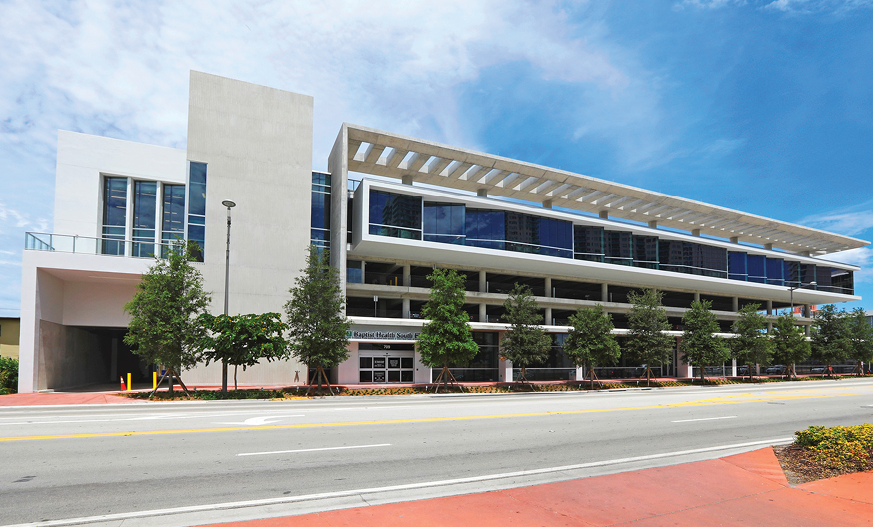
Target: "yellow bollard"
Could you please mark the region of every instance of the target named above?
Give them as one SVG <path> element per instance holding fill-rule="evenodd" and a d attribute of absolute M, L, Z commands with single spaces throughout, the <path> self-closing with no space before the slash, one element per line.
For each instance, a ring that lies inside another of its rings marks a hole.
<path fill-rule="evenodd" d="M 131 378 L 132 374 L 128 372 L 127 377 L 127 389 L 129 392 L 132 388 L 131 382 Z"/>
<path fill-rule="evenodd" d="M 157 387 L 157 373 L 155 370 L 153 373 L 153 389 L 156 389 Z"/>

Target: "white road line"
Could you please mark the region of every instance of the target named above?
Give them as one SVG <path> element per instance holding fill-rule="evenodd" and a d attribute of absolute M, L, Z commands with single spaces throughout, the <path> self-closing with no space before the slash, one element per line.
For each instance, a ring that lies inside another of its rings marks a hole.
<path fill-rule="evenodd" d="M 494 474 L 464 478 L 341 491 L 305 495 L 191 506 L 104 515 L 12 525 L 6 527 L 55 527 L 101 522 L 118 521 L 135 518 L 153 518 L 159 516 L 263 506 L 360 495 L 382 492 L 389 492 L 477 482 L 605 466 L 723 450 L 789 443 L 793 441 L 794 437 L 788 437 L 680 451 L 571 465 L 498 474 Z"/>
<path fill-rule="evenodd" d="M 339 447 L 331 447 L 307 449 L 276 451 L 265 452 L 243 453 L 237 454 L 237 456 L 244 456 L 267 455 L 273 454 L 296 453 L 324 451 L 350 449 L 369 448 L 376 447 L 391 446 L 391 444 L 374 444 L 370 445 L 345 446 Z"/>
<path fill-rule="evenodd" d="M 702 421 L 715 420 L 728 419 L 737 418 L 737 416 L 725 416 L 723 417 L 700 418 L 694 419 L 678 420 L 670 421 L 673 423 L 680 423 L 691 422 Z"/>

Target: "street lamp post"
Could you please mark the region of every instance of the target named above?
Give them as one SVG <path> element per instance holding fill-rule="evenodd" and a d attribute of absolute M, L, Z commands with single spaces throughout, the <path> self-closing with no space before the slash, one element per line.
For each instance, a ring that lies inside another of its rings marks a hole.
<path fill-rule="evenodd" d="M 806 284 L 800 284 L 796 286 L 789 287 L 790 296 L 791 310 L 792 316 L 794 316 L 794 309 L 793 294 L 794 290 L 799 289 L 805 286 L 811 286 L 815 287 L 817 284 L 816 280 Z"/>
<path fill-rule="evenodd" d="M 231 208 L 236 206 L 235 202 L 231 200 L 223 200 L 221 204 L 227 208 L 227 230 L 226 253 L 225 291 L 224 292 L 224 315 L 228 315 L 229 295 L 229 266 L 230 244 L 231 216 Z M 228 365 L 226 360 L 222 360 L 222 392 L 226 392 L 228 383 Z"/>

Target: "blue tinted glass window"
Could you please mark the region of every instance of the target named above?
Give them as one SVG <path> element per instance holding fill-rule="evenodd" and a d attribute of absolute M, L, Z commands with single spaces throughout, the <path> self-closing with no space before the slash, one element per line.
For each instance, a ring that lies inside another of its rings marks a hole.
<path fill-rule="evenodd" d="M 767 283 L 771 285 L 777 285 L 781 286 L 784 285 L 784 264 L 782 259 L 772 258 L 767 258 L 766 261 Z"/>
<path fill-rule="evenodd" d="M 314 191 L 313 191 L 311 201 L 311 228 L 330 229 L 330 195 Z"/>
<path fill-rule="evenodd" d="M 134 242 L 150 242 L 148 243 L 133 243 L 133 256 L 150 257 L 155 254 L 156 222 L 155 216 L 157 205 L 157 182 L 136 181 L 134 185 L 133 205 L 134 209 L 132 238 Z"/>
<path fill-rule="evenodd" d="M 203 163 L 191 162 L 190 165 L 189 188 L 189 214 L 205 216 L 206 202 L 206 181 L 207 165 Z"/>
<path fill-rule="evenodd" d="M 728 270 L 730 279 L 746 281 L 748 275 L 747 270 L 746 253 L 742 252 L 729 252 L 728 257 Z"/>
<path fill-rule="evenodd" d="M 163 185 L 163 192 L 161 230 L 161 239 L 164 246 L 162 249 L 162 256 L 166 258 L 167 245 L 176 240 L 181 240 L 184 236 L 185 185 Z"/>
<path fill-rule="evenodd" d="M 847 270 L 832 268 L 831 271 L 831 277 L 832 291 L 837 293 L 846 294 L 854 294 L 854 288 L 853 271 Z"/>
<path fill-rule="evenodd" d="M 722 248 L 700 244 L 690 244 L 692 248 L 693 261 L 690 263 L 694 268 L 694 274 L 723 278 L 727 278 L 727 250 Z"/>
<path fill-rule="evenodd" d="M 399 237 L 421 238 L 422 218 L 422 202 L 421 197 L 389 193 L 371 190 L 370 195 L 370 214 L 371 234 L 394 235 L 389 233 L 401 233 L 411 228 L 416 233 L 407 233 Z M 403 229 L 373 229 L 379 227 L 399 227 Z"/>
<path fill-rule="evenodd" d="M 347 268 L 346 281 L 349 283 L 363 283 L 363 275 L 362 262 L 353 260 L 347 260 Z"/>
<path fill-rule="evenodd" d="M 465 216 L 466 245 L 486 248 L 501 249 L 505 249 L 505 214 L 501 211 L 496 211 L 477 209 L 466 209 Z"/>
<path fill-rule="evenodd" d="M 441 203 L 433 203 L 425 202 L 424 207 L 424 240 L 444 243 L 465 244 L 465 206 L 461 204 Z"/>
<path fill-rule="evenodd" d="M 761 255 L 754 255 L 748 254 L 747 259 L 748 281 L 759 283 L 766 283 L 766 258 Z"/>
<path fill-rule="evenodd" d="M 197 242 L 199 249 L 195 255 L 196 261 L 203 261 L 205 248 L 205 220 L 207 185 L 207 164 L 196 162 L 190 162 L 189 167 L 188 198 L 188 240 Z"/>
<path fill-rule="evenodd" d="M 102 235 L 104 239 L 101 250 L 103 254 L 125 255 L 125 245 L 124 241 L 125 235 L 127 204 L 127 178 L 116 178 L 108 177 L 104 179 L 103 200 L 103 220 Z M 123 240 L 121 241 L 109 241 L 111 240 Z"/>
<path fill-rule="evenodd" d="M 659 239 L 655 236 L 649 236 L 633 235 L 633 247 L 632 251 L 634 266 L 653 269 L 658 269 L 658 257 Z"/>
<path fill-rule="evenodd" d="M 786 260 L 783 265 L 785 285 L 790 287 L 794 287 L 800 284 L 800 266 L 799 262 Z"/>
<path fill-rule="evenodd" d="M 816 283 L 817 281 L 816 290 L 831 291 L 832 283 L 832 268 L 818 265 L 816 267 Z"/>
<path fill-rule="evenodd" d="M 604 255 L 604 229 L 600 227 L 577 225 L 573 228 L 574 242 L 574 259 L 602 262 Z"/>
<path fill-rule="evenodd" d="M 816 281 L 816 265 L 812 264 L 800 264 L 800 279 L 803 284 L 809 284 Z M 810 288 L 814 288 L 814 286 L 809 286 Z"/>
<path fill-rule="evenodd" d="M 621 231 L 611 231 L 607 230 L 605 233 L 605 262 L 610 263 L 629 266 L 633 264 L 633 257 L 632 250 L 633 244 L 632 233 Z"/>

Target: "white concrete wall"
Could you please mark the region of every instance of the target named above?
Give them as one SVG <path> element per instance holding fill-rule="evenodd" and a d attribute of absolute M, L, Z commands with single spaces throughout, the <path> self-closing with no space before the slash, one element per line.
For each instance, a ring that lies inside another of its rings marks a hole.
<path fill-rule="evenodd" d="M 55 189 L 54 233 L 100 238 L 102 229 L 102 184 L 103 176 L 129 177 L 140 180 L 184 184 L 186 180 L 186 152 L 182 150 L 60 130 L 58 134 L 58 152 Z"/>
<path fill-rule="evenodd" d="M 282 312 L 295 276 L 305 264 L 305 257 L 310 238 L 313 102 L 311 97 L 198 72 L 191 72 L 188 123 L 188 160 L 207 163 L 206 239 L 203 272 L 205 289 L 213 292 L 211 311 L 216 314 L 223 312 L 225 287 L 226 209 L 221 203 L 225 199 L 233 200 L 230 262 L 229 309 L 230 314 L 245 313 Z M 293 363 L 280 366 L 271 365 L 252 368 L 246 372 L 246 379 L 255 382 L 277 379 L 272 372 L 281 370 L 281 382 L 290 383 L 298 366 Z M 205 369 L 200 368 L 188 375 L 196 379 L 209 377 Z M 220 375 L 209 380 L 220 383 Z"/>

